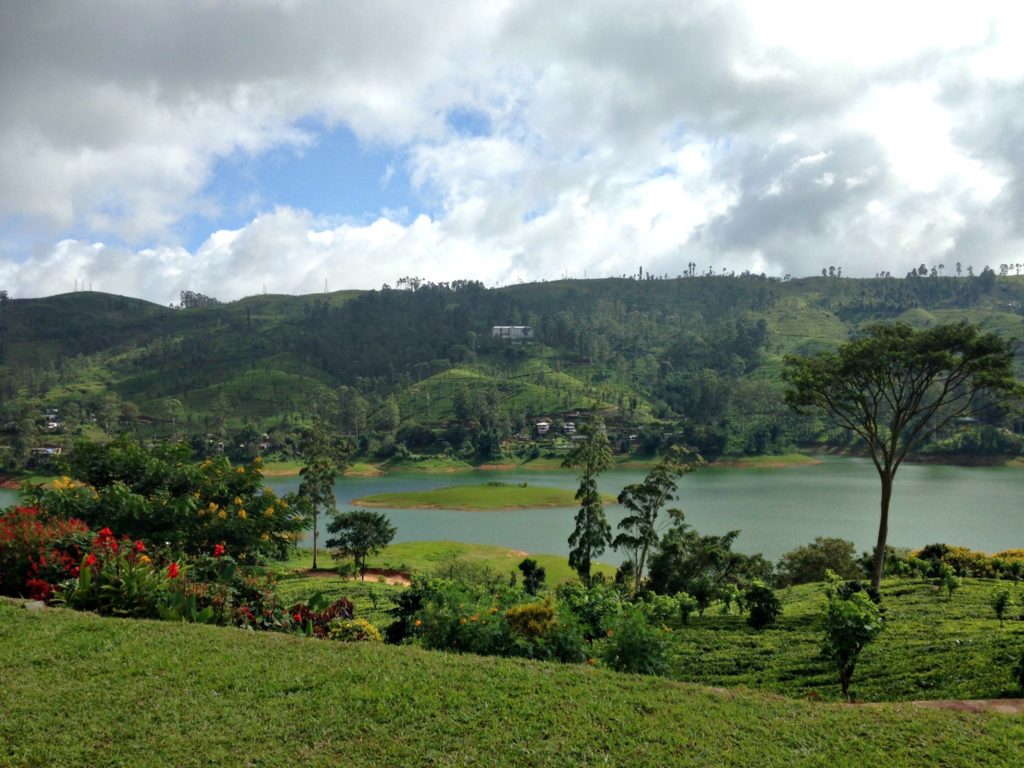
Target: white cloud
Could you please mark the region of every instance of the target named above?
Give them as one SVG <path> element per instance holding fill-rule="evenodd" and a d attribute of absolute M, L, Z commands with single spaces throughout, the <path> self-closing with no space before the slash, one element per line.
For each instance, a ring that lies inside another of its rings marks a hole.
<path fill-rule="evenodd" d="M 1024 82 L 1024 14 L 1014 3 L 728 2 L 630 4 L 596 0 L 568 9 L 533 0 L 481 4 L 439 3 L 230 2 L 189 6 L 140 3 L 3 4 L 0 13 L 0 237 L 0 278 L 15 295 L 52 294 L 88 277 L 96 288 L 169 301 L 184 287 L 230 298 L 267 289 L 288 292 L 377 285 L 411 273 L 437 280 L 476 278 L 489 282 L 634 272 L 639 263 L 656 272 L 680 273 L 689 261 L 739 270 L 816 274 L 824 262 L 844 265 L 844 274 L 901 273 L 921 262 L 948 260 L 970 247 L 979 268 L 1021 248 L 1024 189 L 1019 98 Z M 258 216 L 240 228 L 215 232 L 193 253 L 181 247 L 184 223 L 199 214 L 215 219 L 224 203 L 206 190 L 218 160 L 284 146 L 302 148 L 331 126 L 344 126 L 368 146 L 396 152 L 378 183 L 387 188 L 408 177 L 431 215 L 384 211 L 368 225 L 345 222 L 346 210 L 328 220 L 279 205 L 268 188 Z M 464 135 L 448 121 L 458 109 L 487 116 L 486 135 Z"/>

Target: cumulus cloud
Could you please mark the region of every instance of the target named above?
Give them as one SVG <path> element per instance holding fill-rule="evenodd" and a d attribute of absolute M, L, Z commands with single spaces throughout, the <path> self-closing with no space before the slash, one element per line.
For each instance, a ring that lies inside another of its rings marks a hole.
<path fill-rule="evenodd" d="M 190 5 L 110 0 L 86 4 L 8 3 L 0 7 L 0 249 L 0 279 L 15 296 L 45 295 L 87 280 L 96 288 L 171 302 L 185 288 L 229 299 L 259 291 L 298 292 L 378 286 L 404 275 L 503 282 L 650 271 L 675 275 L 688 267 L 808 274 L 835 263 L 847 274 L 901 273 L 922 262 L 998 263 L 1019 254 L 1024 236 L 1024 163 L 1021 159 L 1024 19 L 1014 3 L 753 3 L 596 0 L 567 7 L 527 0 L 481 4 L 380 2 L 355 6 L 320 0 L 266 0 Z M 350 211 L 306 211 L 282 205 L 268 188 L 246 223 L 224 226 L 214 184 L 219 162 L 289 147 L 299 152 L 341 126 L 366 146 L 394 152 L 379 186 L 408 179 L 421 210 L 349 220 Z M 186 248 L 186 231 L 198 221 L 210 227 L 206 242 Z"/>

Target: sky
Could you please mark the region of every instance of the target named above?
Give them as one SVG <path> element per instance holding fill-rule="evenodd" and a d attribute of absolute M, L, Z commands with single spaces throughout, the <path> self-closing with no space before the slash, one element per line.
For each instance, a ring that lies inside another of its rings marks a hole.
<path fill-rule="evenodd" d="M 471 0 L 419 2 L 304 0 L 92 0 L 88 3 L 0 1 L 0 288 L 19 299 L 88 288 L 171 304 L 186 289 L 229 300 L 255 294 L 377 288 L 411 275 L 434 281 L 481 280 L 485 285 L 644 273 L 675 276 L 690 269 L 806 276 L 835 265 L 847 276 L 902 275 L 921 264 L 954 269 L 1024 261 L 1024 5 L 1018 2 L 805 1 L 725 2 Z"/>

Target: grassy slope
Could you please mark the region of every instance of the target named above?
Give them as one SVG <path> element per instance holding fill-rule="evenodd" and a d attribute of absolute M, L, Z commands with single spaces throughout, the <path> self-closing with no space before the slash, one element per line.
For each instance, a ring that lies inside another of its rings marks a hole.
<path fill-rule="evenodd" d="M 385 493 L 372 495 L 352 502 L 364 506 L 399 508 L 432 508 L 462 510 L 490 510 L 544 507 L 558 507 L 575 506 L 575 492 L 567 489 L 534 486 L 486 485 L 477 484 L 454 486 L 420 491 Z M 614 498 L 608 498 L 605 502 L 614 502 Z"/>
<path fill-rule="evenodd" d="M 993 581 L 966 578 L 963 586 L 949 602 L 945 594 L 920 581 L 892 580 L 883 583 L 883 604 L 887 612 L 887 626 L 876 642 L 865 648 L 855 671 L 853 690 L 858 699 L 871 701 L 949 698 L 993 698 L 1017 695 L 1009 673 L 1024 647 L 1024 621 L 1009 621 L 1001 628 L 988 603 Z M 694 616 L 689 626 L 675 632 L 673 676 L 683 680 L 724 686 L 747 685 L 800 698 L 812 691 L 826 699 L 842 698 L 833 668 L 820 658 L 821 633 L 817 625 L 824 598 L 820 585 L 803 585 L 779 592 L 785 612 L 776 627 L 758 632 L 747 627 L 742 616 L 720 616 L 715 605 L 701 618 Z M 1014 616 L 1023 611 L 1024 586 L 1014 590 Z"/>
<path fill-rule="evenodd" d="M 106 619 L 59 610 L 36 614 L 0 603 L 0 712 L 0 764 L 13 766 L 224 765 L 276 766 L 399 765 L 874 765 L 1014 765 L 1024 760 L 1024 721 L 1019 717 L 957 713 L 895 705 L 865 708 L 784 700 L 746 691 L 721 694 L 685 684 L 615 674 L 595 669 L 442 654 L 376 645 L 348 645 L 201 626 Z"/>

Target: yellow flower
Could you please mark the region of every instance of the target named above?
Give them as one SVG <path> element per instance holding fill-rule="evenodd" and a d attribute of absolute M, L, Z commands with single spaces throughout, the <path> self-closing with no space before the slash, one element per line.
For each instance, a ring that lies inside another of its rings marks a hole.
<path fill-rule="evenodd" d="M 238 474 L 243 474 L 245 473 L 245 469 L 244 465 L 241 465 L 237 467 L 236 472 Z"/>
<path fill-rule="evenodd" d="M 236 496 L 234 500 L 234 504 L 239 507 L 243 506 L 243 502 L 240 497 Z"/>
<path fill-rule="evenodd" d="M 149 564 L 147 563 L 151 563 L 151 559 L 148 555 L 143 555 L 139 558 L 139 562 Z"/>
<path fill-rule="evenodd" d="M 493 607 L 489 610 L 492 615 L 497 613 L 498 609 L 497 607 Z"/>
<path fill-rule="evenodd" d="M 262 459 L 259 455 L 253 459 L 251 463 L 254 465 L 258 465 L 262 463 Z"/>
<path fill-rule="evenodd" d="M 247 513 L 245 509 L 240 509 L 238 512 L 238 517 L 242 519 L 246 519 L 247 517 Z"/>
<path fill-rule="evenodd" d="M 286 500 L 282 499 L 281 501 L 280 499 L 280 503 L 283 508 L 288 508 L 288 503 Z"/>
<path fill-rule="evenodd" d="M 198 490 L 193 493 L 193 497 L 197 500 L 201 498 L 201 494 Z"/>
<path fill-rule="evenodd" d="M 213 512 L 217 510 L 218 509 L 218 505 L 214 502 L 211 501 L 208 507 L 211 512 Z"/>
<path fill-rule="evenodd" d="M 421 620 L 417 619 L 414 624 L 417 628 L 421 627 L 423 623 Z"/>
<path fill-rule="evenodd" d="M 273 517 L 274 513 L 274 508 L 275 507 L 271 506 L 264 511 L 263 515 L 266 517 Z"/>
<path fill-rule="evenodd" d="M 460 624 L 464 624 L 463 625 L 467 623 L 467 621 L 466 617 L 461 617 L 460 620 Z"/>
<path fill-rule="evenodd" d="M 270 537 L 268 533 L 264 532 L 260 537 L 260 540 L 265 542 L 269 541 Z"/>
<path fill-rule="evenodd" d="M 227 515 L 226 511 L 222 509 L 222 510 L 219 511 L 217 515 L 219 519 L 224 519 L 228 516 Z"/>

